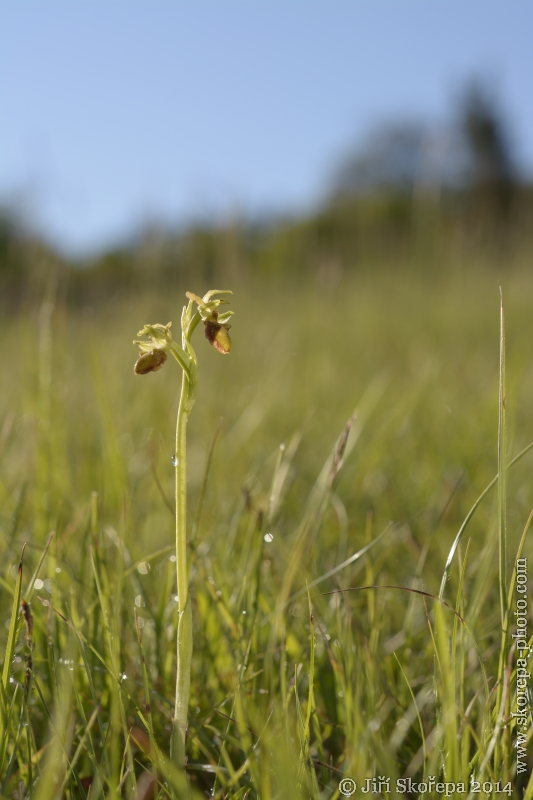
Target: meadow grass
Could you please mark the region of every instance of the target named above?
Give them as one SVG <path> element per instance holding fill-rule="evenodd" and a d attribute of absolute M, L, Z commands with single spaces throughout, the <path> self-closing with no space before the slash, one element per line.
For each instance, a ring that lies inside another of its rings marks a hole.
<path fill-rule="evenodd" d="M 482 796 L 502 797 L 498 790 L 509 784 L 515 796 L 533 797 L 530 769 L 516 776 L 516 725 L 508 717 L 516 707 L 516 654 L 509 648 L 514 622 L 502 637 L 502 608 L 514 603 L 512 572 L 519 546 L 526 557 L 532 548 L 523 533 L 533 504 L 530 452 L 506 472 L 501 468 L 533 441 L 533 325 L 528 271 L 517 269 L 503 276 L 484 270 L 433 276 L 385 271 L 336 278 L 330 283 L 245 277 L 233 284 L 235 319 L 232 354 L 223 359 L 199 337 L 200 390 L 189 426 L 188 476 L 190 577 L 194 644 L 185 777 L 169 758 L 174 705 L 177 613 L 172 454 L 180 381 L 176 370 L 165 369 L 141 379 L 133 375 L 135 333 L 145 322 L 179 321 L 186 289 L 204 293 L 209 287 L 184 285 L 182 293 L 127 294 L 74 312 L 53 282 L 38 305 L 5 321 L 0 430 L 2 688 L 1 796 L 18 798 L 96 797 L 338 798 L 340 779 L 391 778 L 378 796 L 422 796 L 416 788 L 402 794 L 396 780 L 464 782 L 468 796 L 472 776 L 491 789 Z M 507 393 L 500 368 L 499 285 L 503 286 L 507 332 Z M 498 477 L 467 523 L 436 602 L 452 543 L 474 503 L 499 472 Z"/>

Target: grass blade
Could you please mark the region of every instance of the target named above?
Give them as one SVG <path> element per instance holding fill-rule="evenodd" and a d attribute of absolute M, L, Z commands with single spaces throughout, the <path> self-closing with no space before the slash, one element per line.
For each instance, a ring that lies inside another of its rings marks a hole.
<path fill-rule="evenodd" d="M 439 596 L 442 600 L 444 593 L 446 584 L 453 559 L 467 526 L 474 515 L 475 512 L 485 498 L 498 482 L 499 472 L 486 487 L 474 503 L 464 520 L 452 545 L 447 558 L 439 592 Z M 507 465 L 506 469 L 508 470 L 522 459 L 533 447 L 533 442 L 530 442 L 527 446 L 514 457 Z"/>
<path fill-rule="evenodd" d="M 1 680 L 0 703 L 0 769 L 1 771 L 7 750 L 9 718 L 13 709 L 14 696 L 10 707 L 8 704 L 8 687 L 10 678 L 11 666 L 14 656 L 16 643 L 18 636 L 18 622 L 20 614 L 23 562 L 24 552 L 26 544 L 22 550 L 18 568 L 8 635 Z"/>
<path fill-rule="evenodd" d="M 499 581 L 502 625 L 504 629 L 507 615 L 506 562 L 506 446 L 507 442 L 506 427 L 506 390 L 505 367 L 505 329 L 503 299 L 500 288 L 500 365 L 499 398 L 498 450 L 498 523 L 499 545 Z"/>

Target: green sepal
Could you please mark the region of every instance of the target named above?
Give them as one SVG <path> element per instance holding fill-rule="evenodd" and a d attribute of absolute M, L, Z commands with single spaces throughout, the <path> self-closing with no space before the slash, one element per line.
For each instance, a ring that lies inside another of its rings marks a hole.
<path fill-rule="evenodd" d="M 204 303 L 209 301 L 212 296 L 218 294 L 232 294 L 234 293 L 230 290 L 210 290 L 204 295 L 203 299 Z M 222 300 L 220 300 L 220 302 L 224 303 L 228 301 Z"/>
<path fill-rule="evenodd" d="M 228 311 L 221 314 L 219 314 L 217 318 L 217 322 L 222 325 L 228 324 L 227 323 L 234 314 L 234 312 L 232 311 Z"/>

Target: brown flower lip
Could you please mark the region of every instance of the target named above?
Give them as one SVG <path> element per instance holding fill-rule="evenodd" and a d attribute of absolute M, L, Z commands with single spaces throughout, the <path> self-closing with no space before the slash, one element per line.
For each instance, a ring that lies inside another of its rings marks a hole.
<path fill-rule="evenodd" d="M 228 333 L 229 325 L 223 325 L 213 320 L 209 320 L 204 323 L 205 327 L 205 335 L 207 340 L 222 354 L 229 354 L 231 347 L 231 341 Z"/>
<path fill-rule="evenodd" d="M 155 348 L 146 353 L 141 353 L 134 366 L 134 374 L 141 375 L 156 371 L 161 368 L 167 359 L 165 351 Z"/>

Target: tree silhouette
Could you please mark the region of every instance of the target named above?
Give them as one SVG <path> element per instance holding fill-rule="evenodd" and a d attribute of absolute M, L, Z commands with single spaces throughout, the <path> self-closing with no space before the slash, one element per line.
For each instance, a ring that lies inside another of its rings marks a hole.
<path fill-rule="evenodd" d="M 507 123 L 488 85 L 473 81 L 464 94 L 460 107 L 460 125 L 467 152 L 467 183 L 476 198 L 486 201 L 497 210 L 508 210 L 516 183 L 516 174 Z"/>

